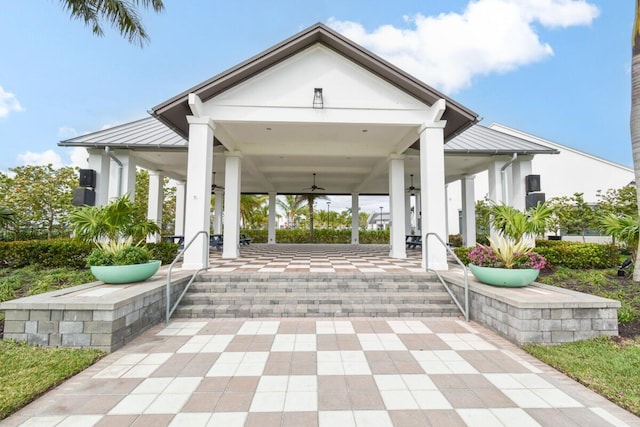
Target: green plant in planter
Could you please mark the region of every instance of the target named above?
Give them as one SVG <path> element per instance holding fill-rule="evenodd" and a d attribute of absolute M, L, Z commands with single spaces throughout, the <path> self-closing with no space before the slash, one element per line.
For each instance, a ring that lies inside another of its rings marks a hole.
<path fill-rule="evenodd" d="M 546 204 L 538 204 L 535 208 L 531 208 L 526 212 L 522 212 L 510 206 L 503 204 L 493 204 L 490 209 L 491 218 L 491 222 L 494 228 L 502 233 L 506 237 L 518 242 L 528 235 L 533 239 L 534 236 L 544 233 L 547 226 L 547 222 L 552 213 L 552 209 Z"/>
<path fill-rule="evenodd" d="M 546 268 L 546 260 L 541 255 L 534 251 L 530 243 L 525 240 L 516 241 L 511 238 L 500 235 L 495 239 L 489 239 L 492 246 L 478 245 L 468 254 L 468 258 L 475 266 L 485 267 L 511 269 L 534 269 L 538 270 Z"/>
<path fill-rule="evenodd" d="M 87 265 L 92 266 L 145 264 L 151 259 L 147 250 L 140 246 L 144 241 L 147 234 L 155 233 L 160 231 L 158 225 L 149 220 L 139 220 L 134 204 L 125 195 L 104 206 L 85 206 L 77 209 L 70 214 L 69 219 L 76 238 L 86 241 L 94 242 L 98 246 L 87 258 Z"/>

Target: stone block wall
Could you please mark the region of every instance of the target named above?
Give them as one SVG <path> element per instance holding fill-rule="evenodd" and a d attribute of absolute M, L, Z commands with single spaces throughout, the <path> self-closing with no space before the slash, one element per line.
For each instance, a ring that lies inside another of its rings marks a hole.
<path fill-rule="evenodd" d="M 621 306 L 618 301 L 593 296 L 540 284 L 529 285 L 548 297 L 546 302 L 540 302 L 538 297 L 535 302 L 525 290 L 497 288 L 475 282 L 471 282 L 469 288 L 469 303 L 470 319 L 486 326 L 518 345 L 534 343 L 543 344 L 557 344 L 577 341 L 604 335 L 614 336 L 618 334 L 617 310 Z M 447 280 L 455 296 L 463 304 L 464 289 L 462 280 Z"/>
<path fill-rule="evenodd" d="M 125 298 L 115 302 L 88 303 L 72 296 L 58 295 L 61 291 L 55 292 L 48 300 L 46 294 L 25 298 L 4 303 L 1 307 L 5 312 L 5 321 L 4 338 L 43 346 L 90 347 L 111 352 L 125 345 L 146 330 L 164 320 L 166 309 L 165 286 L 160 279 L 156 284 L 146 285 L 138 285 L 140 292 L 136 292 L 135 286 L 130 287 Z M 172 288 L 172 301 L 176 300 L 188 282 L 188 277 L 173 282 Z M 83 285 L 87 289 L 91 288 Z"/>

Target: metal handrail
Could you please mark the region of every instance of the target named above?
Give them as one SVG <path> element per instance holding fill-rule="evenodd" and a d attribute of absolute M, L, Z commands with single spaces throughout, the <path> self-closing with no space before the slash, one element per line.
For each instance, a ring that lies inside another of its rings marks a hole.
<path fill-rule="evenodd" d="M 167 275 L 166 290 L 166 316 L 165 323 L 168 323 L 171 316 L 176 309 L 178 305 L 199 272 L 208 269 L 208 256 L 206 262 L 206 266 L 194 272 L 190 280 L 177 300 L 172 308 L 170 303 L 171 295 L 171 291 L 170 287 L 171 283 L 171 276 L 172 270 L 176 262 L 183 256 L 185 252 L 201 233 L 206 235 L 208 241 L 209 234 L 205 229 L 195 234 L 192 238 L 177 255 L 169 267 Z"/>
<path fill-rule="evenodd" d="M 431 232 L 426 233 L 424 242 L 425 246 L 425 253 L 428 261 L 428 238 L 431 236 L 435 236 L 439 242 L 443 245 L 450 255 L 452 255 L 458 264 L 462 267 L 464 275 L 464 309 L 455 296 L 438 271 L 427 266 L 426 269 L 435 273 L 459 309 L 463 314 L 467 323 L 469 320 L 469 300 L 468 269 L 455 253 L 437 233 Z"/>

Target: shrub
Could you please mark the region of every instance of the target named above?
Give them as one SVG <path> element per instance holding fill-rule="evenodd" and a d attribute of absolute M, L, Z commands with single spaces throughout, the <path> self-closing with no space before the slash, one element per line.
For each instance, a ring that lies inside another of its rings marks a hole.
<path fill-rule="evenodd" d="M 449 243 L 452 247 L 459 247 L 463 246 L 463 238 L 461 234 L 456 234 L 454 235 L 449 235 L 448 239 Z"/>
<path fill-rule="evenodd" d="M 85 259 L 94 246 L 90 244 L 69 239 L 53 239 L 51 240 L 17 241 L 18 242 L 0 242 L 0 266 L 12 268 L 21 268 L 26 266 L 38 264 L 46 268 L 53 268 L 66 267 L 80 269 L 85 267 L 86 263 Z"/>
<path fill-rule="evenodd" d="M 584 243 L 561 241 L 554 241 L 540 240 L 536 242 L 535 252 L 543 257 L 549 266 L 561 266 L 573 269 L 602 269 L 616 267 L 619 263 L 619 253 L 618 248 L 614 245 L 607 245 L 592 243 Z M 475 247 L 461 247 L 452 249 L 465 265 L 470 262 L 468 255 Z"/>
<path fill-rule="evenodd" d="M 591 243 L 583 243 L 563 241 L 556 241 L 540 240 L 536 242 L 536 251 L 543 256 L 551 264 L 555 266 L 563 266 L 574 269 L 601 269 L 614 267 L 619 264 L 619 253 L 618 248 L 614 245 Z"/>
<path fill-rule="evenodd" d="M 471 262 L 469 258 L 469 253 L 475 249 L 475 247 L 455 247 L 457 248 L 453 248 L 454 253 L 455 253 L 463 264 L 467 265 Z"/>
<path fill-rule="evenodd" d="M 145 246 L 149 252 L 151 259 L 156 260 L 161 260 L 163 265 L 170 264 L 174 260 L 178 253 L 178 249 L 179 245 L 175 243 L 165 242 L 160 242 L 158 243 L 147 243 Z"/>
<path fill-rule="evenodd" d="M 314 229 L 314 243 L 323 243 L 346 244 L 351 243 L 351 229 Z M 311 243 L 308 229 L 278 229 L 276 232 L 276 239 L 277 243 Z M 389 230 L 376 230 L 366 231 L 360 230 L 359 235 L 359 240 L 361 244 L 389 244 Z M 240 231 L 252 239 L 252 243 L 267 243 L 268 235 L 268 230 L 258 230 L 246 229 Z"/>

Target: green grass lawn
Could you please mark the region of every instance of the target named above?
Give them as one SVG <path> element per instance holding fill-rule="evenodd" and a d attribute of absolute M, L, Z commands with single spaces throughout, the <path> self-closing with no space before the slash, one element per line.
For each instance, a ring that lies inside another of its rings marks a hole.
<path fill-rule="evenodd" d="M 524 350 L 603 396 L 614 403 L 640 416 L 640 339 L 630 340 L 619 340 L 606 337 L 601 337 L 595 339 L 553 346 L 545 346 L 533 345 L 525 346 Z"/>
<path fill-rule="evenodd" d="M 99 350 L 90 349 L 48 348 L 27 345 L 11 341 L 0 341 L 0 419 L 4 418 L 50 389 L 99 360 L 105 353 Z"/>

